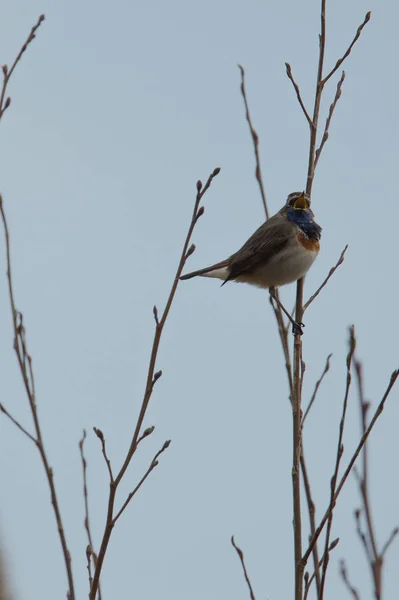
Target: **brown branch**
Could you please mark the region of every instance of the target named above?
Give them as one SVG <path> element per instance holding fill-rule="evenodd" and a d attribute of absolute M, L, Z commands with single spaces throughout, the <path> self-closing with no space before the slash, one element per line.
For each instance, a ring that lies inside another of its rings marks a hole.
<path fill-rule="evenodd" d="M 322 290 L 327 284 L 329 280 L 338 268 L 344 261 L 345 254 L 348 248 L 348 245 L 346 245 L 341 254 L 335 266 L 330 269 L 329 273 L 325 279 L 313 295 L 309 299 L 304 305 L 303 310 L 306 311 L 309 306 L 315 299 L 319 295 Z"/>
<path fill-rule="evenodd" d="M 399 369 L 392 372 L 389 383 L 381 400 L 377 407 L 371 420 L 365 432 L 362 436 L 350 460 L 346 469 L 341 478 L 334 495 L 334 504 L 342 490 L 347 479 L 352 470 L 355 463 L 376 422 L 383 411 L 387 399 L 399 376 Z M 329 517 L 330 511 L 330 505 L 324 515 L 312 538 L 306 551 L 303 556 L 303 561 L 306 566 L 306 564 L 314 545 L 317 541 Z"/>
<path fill-rule="evenodd" d="M 319 572 L 325 561 L 326 557 L 326 552 L 317 564 L 317 565 L 311 577 L 309 573 L 305 573 L 305 583 L 304 596 L 304 600 L 307 600 L 310 589 L 313 582 Z M 337 546 L 339 542 L 339 538 L 332 541 L 327 550 L 328 554 Z M 317 598 L 321 598 L 319 591 L 317 594 Z"/>
<path fill-rule="evenodd" d="M 90 590 L 92 583 L 92 575 L 91 564 L 91 560 L 93 553 L 90 544 L 88 544 L 86 548 L 87 568 L 88 572 L 89 584 L 89 590 Z"/>
<path fill-rule="evenodd" d="M 106 451 L 106 447 L 105 438 L 103 432 L 99 429 L 93 426 L 93 430 L 97 437 L 100 439 L 102 447 L 102 452 L 108 471 L 111 485 L 114 481 L 114 478 L 111 463 Z"/>
<path fill-rule="evenodd" d="M 261 168 L 259 150 L 259 138 L 257 133 L 253 126 L 251 117 L 246 93 L 245 82 L 245 70 L 241 65 L 237 65 L 241 73 L 241 84 L 240 88 L 244 100 L 246 116 L 246 119 L 248 123 L 253 143 L 254 148 L 256 165 L 255 172 L 255 176 L 259 185 L 262 201 L 266 217 L 266 221 L 269 217 L 269 213 L 267 203 L 266 194 L 264 188 L 262 175 Z"/>
<path fill-rule="evenodd" d="M 130 493 L 120 509 L 113 519 L 113 526 L 116 522 L 120 517 L 134 496 L 148 477 L 158 464 L 158 457 L 170 446 L 171 440 L 167 440 L 162 447 L 156 454 L 153 459 L 148 469 L 132 492 Z"/>
<path fill-rule="evenodd" d="M 328 139 L 329 135 L 329 129 L 334 112 L 339 99 L 341 95 L 342 91 L 341 89 L 346 75 L 344 70 L 338 83 L 334 99 L 331 105 L 330 105 L 328 117 L 327 117 L 324 131 L 320 145 L 315 152 L 315 169 L 317 165 L 322 151 L 325 144 Z"/>
<path fill-rule="evenodd" d="M 325 541 L 325 548 L 324 555 L 325 559 L 323 565 L 320 590 L 320 598 L 324 598 L 324 591 L 329 560 L 329 548 L 335 504 L 335 495 L 341 459 L 344 451 L 343 442 L 343 437 L 351 380 L 351 367 L 356 344 L 354 325 L 350 328 L 349 349 L 346 361 L 347 372 L 346 385 L 339 430 L 335 466 L 330 485 L 330 500 L 329 511 Z"/>
<path fill-rule="evenodd" d="M 234 536 L 231 537 L 231 542 L 237 553 L 241 563 L 243 570 L 245 579 L 247 583 L 249 589 L 250 595 L 251 600 L 256 600 L 255 597 L 251 583 L 247 572 L 245 564 L 243 551 L 236 545 L 234 538 Z"/>
<path fill-rule="evenodd" d="M 25 42 L 21 48 L 12 65 L 10 69 L 8 69 L 7 65 L 3 65 L 2 69 L 3 73 L 3 82 L 2 89 L 0 95 L 0 121 L 6 109 L 10 106 L 11 98 L 6 96 L 7 87 L 10 80 L 15 69 L 29 45 L 36 37 L 36 32 L 45 18 L 45 16 L 43 13 L 38 19 L 37 23 L 32 28 Z"/>
<path fill-rule="evenodd" d="M 347 589 L 352 596 L 354 600 L 360 600 L 360 598 L 359 594 L 356 589 L 352 585 L 349 580 L 349 579 L 345 562 L 342 559 L 340 562 L 340 573 L 343 581 Z"/>
<path fill-rule="evenodd" d="M 332 355 L 333 354 L 329 354 L 326 360 L 325 366 L 323 371 L 320 377 L 317 382 L 316 381 L 315 387 L 307 408 L 303 417 L 302 422 L 302 428 L 303 428 L 305 421 L 314 402 L 317 396 L 318 391 L 323 380 L 330 368 L 330 362 Z"/>
<path fill-rule="evenodd" d="M 285 63 L 286 69 L 286 73 L 293 86 L 297 96 L 298 101 L 310 127 L 313 125 L 312 120 L 309 115 L 302 99 L 299 87 L 294 78 L 292 73 L 292 69 L 289 63 L 287 62 Z"/>
<path fill-rule="evenodd" d="M 105 556 L 115 523 L 114 508 L 117 488 L 128 467 L 137 448 L 143 423 L 156 381 L 159 376 L 155 371 L 156 362 L 160 343 L 164 327 L 172 305 L 182 271 L 188 257 L 193 251 L 190 245 L 191 237 L 198 219 L 204 214 L 204 207 L 199 205 L 203 197 L 211 185 L 213 180 L 219 173 L 220 169 L 216 168 L 209 177 L 204 187 L 201 181 L 197 181 L 197 192 L 192 216 L 175 275 L 165 307 L 161 317 L 159 319 L 158 308 L 154 310 L 155 332 L 150 357 L 146 383 L 142 402 L 131 442 L 121 469 L 110 485 L 106 521 L 101 543 L 89 598 L 91 600 L 95 600 L 102 568 Z"/>
<path fill-rule="evenodd" d="M 388 538 L 386 542 L 383 546 L 380 555 L 383 559 L 384 558 L 386 553 L 393 542 L 395 538 L 399 533 L 399 528 L 395 527 Z"/>
<path fill-rule="evenodd" d="M 365 551 L 374 586 L 374 595 L 377 600 L 382 599 L 382 580 L 384 555 L 397 534 L 398 528 L 394 529 L 381 552 L 379 552 L 377 542 L 375 528 L 372 516 L 370 494 L 368 480 L 369 476 L 368 457 L 368 446 L 366 441 L 363 448 L 362 453 L 363 462 L 361 475 L 356 469 L 354 471 L 358 484 L 363 507 L 355 511 L 356 529 Z M 362 366 L 360 362 L 355 360 L 355 370 L 358 386 L 358 392 L 361 422 L 361 429 L 363 436 L 367 429 L 367 414 L 371 404 L 365 400 L 363 381 Z M 362 530 L 361 521 L 361 513 L 365 518 L 365 531 Z"/>
<path fill-rule="evenodd" d="M 91 557 L 95 566 L 97 562 L 97 556 L 94 550 L 94 546 L 92 538 L 89 514 L 88 486 L 87 483 L 87 461 L 84 452 L 84 445 L 86 438 L 86 430 L 83 430 L 83 434 L 81 439 L 79 442 L 79 447 L 82 465 L 83 487 L 84 504 L 85 512 L 84 524 L 88 541 L 88 545 L 86 549 L 87 564 L 89 580 L 89 591 L 92 584 Z M 102 598 L 100 584 L 98 590 L 98 596 L 99 600 Z"/>
<path fill-rule="evenodd" d="M 301 469 L 308 509 L 310 530 L 310 536 L 312 537 L 316 530 L 316 515 L 315 504 L 312 497 L 310 481 L 305 460 L 303 445 L 302 443 L 301 464 Z M 320 563 L 317 543 L 315 544 L 312 550 L 313 559 L 315 571 L 317 593 L 317 597 L 319 597 L 320 583 L 321 583 L 320 572 L 317 566 Z"/>
<path fill-rule="evenodd" d="M 301 376 L 302 354 L 302 346 L 301 333 L 296 329 L 294 341 L 293 380 L 292 413 L 293 411 L 293 459 L 291 477 L 292 475 L 293 511 L 294 545 L 295 600 L 302 600 L 303 594 L 303 576 L 304 566 L 302 563 L 302 526 L 301 503 L 301 489 L 300 470 L 302 450 L 302 426 L 301 428 L 302 414 L 301 404 L 302 400 L 302 380 Z M 302 278 L 297 283 L 296 309 L 295 316 L 297 323 L 301 323 L 303 316 L 303 293 L 304 279 Z"/>
<path fill-rule="evenodd" d="M 4 229 L 5 238 L 7 273 L 7 279 L 14 337 L 14 348 L 29 404 L 33 420 L 35 432 L 35 444 L 39 452 L 48 482 L 50 493 L 64 560 L 68 583 L 68 600 L 75 600 L 74 584 L 72 570 L 70 553 L 67 544 L 58 499 L 56 492 L 54 480 L 53 470 L 49 463 L 43 440 L 37 408 L 32 362 L 31 357 L 27 350 L 25 335 L 25 330 L 22 314 L 16 309 L 12 276 L 10 236 L 3 204 L 3 199 L 0 193 L 0 211 Z M 15 68 L 16 61 L 12 67 Z"/>
<path fill-rule="evenodd" d="M 371 18 L 371 13 L 369 10 L 366 14 L 363 22 L 358 28 L 353 40 L 344 54 L 340 59 L 338 59 L 335 65 L 331 71 L 323 78 L 322 82 L 323 86 L 339 68 L 344 61 L 350 54 L 356 42 L 359 38 L 361 34 L 363 29 Z"/>
<path fill-rule="evenodd" d="M 35 437 L 31 434 L 13 417 L 7 410 L 1 402 L 0 404 L 0 411 L 4 413 L 14 424 L 19 430 L 23 433 L 36 445 L 37 441 Z"/>

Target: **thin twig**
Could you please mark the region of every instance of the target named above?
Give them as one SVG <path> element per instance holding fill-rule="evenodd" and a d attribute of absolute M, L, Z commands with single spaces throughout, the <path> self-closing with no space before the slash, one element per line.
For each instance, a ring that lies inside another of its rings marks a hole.
<path fill-rule="evenodd" d="M 102 452 L 108 471 L 111 485 L 114 481 L 114 478 L 111 463 L 106 451 L 106 447 L 105 438 L 103 432 L 99 429 L 93 426 L 93 430 L 98 438 L 100 439 L 102 447 Z"/>
<path fill-rule="evenodd" d="M 302 442 L 301 465 L 301 469 L 308 509 L 310 530 L 310 536 L 312 537 L 316 530 L 316 513 L 315 504 L 312 495 L 309 475 L 307 469 L 304 452 L 303 444 Z M 315 571 L 317 593 L 317 597 L 319 597 L 320 583 L 321 583 L 320 572 L 317 566 L 320 563 L 317 543 L 315 544 L 312 550 L 313 559 Z"/>
<path fill-rule="evenodd" d="M 262 175 L 261 168 L 259 150 L 259 138 L 257 133 L 253 126 L 251 117 L 246 93 L 245 80 L 245 72 L 244 68 L 240 65 L 238 65 L 241 73 L 241 84 L 240 88 L 244 100 L 246 115 L 246 119 L 248 123 L 253 143 L 254 148 L 256 165 L 255 172 L 255 176 L 258 182 L 262 199 L 263 206 L 265 211 L 266 221 L 269 217 L 269 213 L 267 203 L 266 194 L 264 188 Z"/>
<path fill-rule="evenodd" d="M 145 389 L 141 406 L 130 445 L 121 468 L 110 486 L 106 521 L 98 556 L 97 565 L 93 577 L 93 581 L 89 597 L 90 600 L 95 600 L 100 576 L 105 556 L 115 523 L 114 508 L 117 488 L 127 469 L 137 448 L 141 430 L 157 377 L 155 371 L 156 362 L 160 343 L 164 327 L 170 311 L 175 295 L 181 274 L 189 254 L 188 252 L 193 231 L 198 220 L 204 214 L 204 208 L 199 206 L 204 195 L 210 187 L 214 178 L 219 174 L 221 169 L 217 168 L 211 173 L 204 187 L 201 181 L 197 182 L 197 192 L 192 216 L 172 285 L 162 316 L 159 319 L 158 310 L 154 311 L 155 325 L 155 332 L 150 357 Z"/>
<path fill-rule="evenodd" d="M 286 73 L 294 88 L 297 96 L 298 101 L 307 120 L 310 127 L 312 127 L 312 120 L 309 115 L 302 99 L 299 87 L 294 78 L 292 73 L 292 69 L 289 63 L 287 62 L 285 63 L 286 69 Z"/>
<path fill-rule="evenodd" d="M 74 583 L 71 562 L 71 556 L 68 548 L 57 495 L 54 480 L 53 470 L 49 463 L 43 440 L 37 408 L 31 355 L 27 351 L 25 335 L 25 330 L 22 313 L 17 311 L 14 296 L 11 261 L 11 251 L 9 230 L 3 204 L 3 199 L 0 193 L 0 211 L 4 229 L 6 252 L 7 276 L 9 295 L 14 337 L 14 348 L 29 404 L 33 420 L 35 432 L 35 444 L 38 449 L 48 482 L 51 498 L 53 508 L 64 559 L 68 583 L 68 600 L 75 600 Z"/>
<path fill-rule="evenodd" d="M 84 524 L 88 541 L 88 545 L 86 549 L 86 553 L 88 564 L 89 586 L 89 591 L 92 584 L 91 559 L 92 558 L 95 566 L 97 562 L 97 556 L 94 550 L 94 546 L 91 531 L 89 512 L 89 502 L 87 478 L 87 461 L 84 452 L 84 445 L 86 438 L 86 430 L 83 430 L 83 434 L 81 439 L 79 442 L 79 447 L 82 465 L 83 490 L 85 513 Z M 98 590 L 98 596 L 99 600 L 102 598 L 100 584 Z"/>
<path fill-rule="evenodd" d="M 321 384 L 323 380 L 330 368 L 330 361 L 332 356 L 331 352 L 327 357 L 324 369 L 320 377 L 317 382 L 316 381 L 315 387 L 307 408 L 304 414 L 302 421 L 302 428 L 303 428 L 305 421 L 314 402 L 317 396 L 318 391 Z"/>
<path fill-rule="evenodd" d="M 335 465 L 333 474 L 330 485 L 330 498 L 329 513 L 325 541 L 325 548 L 324 555 L 325 559 L 323 565 L 320 590 L 320 599 L 324 598 L 324 591 L 329 560 L 329 548 L 335 504 L 335 495 L 340 464 L 344 452 L 343 441 L 344 430 L 351 380 L 351 370 L 352 362 L 356 346 L 356 342 L 354 326 L 350 327 L 349 342 L 349 349 L 346 361 L 347 374 L 346 381 L 346 386 L 342 409 L 342 413 L 339 427 L 339 431 Z"/>
<path fill-rule="evenodd" d="M 309 299 L 304 305 L 303 308 L 305 312 L 309 306 L 315 299 L 326 285 L 334 273 L 343 262 L 344 260 L 345 254 L 348 248 L 348 245 L 346 245 L 341 254 L 335 266 L 331 268 L 328 275 L 313 295 Z"/>
<path fill-rule="evenodd" d="M 231 537 L 231 542 L 237 553 L 241 563 L 243 570 L 245 579 L 247 583 L 249 589 L 250 595 L 251 600 L 256 600 L 255 597 L 251 583 L 247 572 L 245 564 L 243 551 L 236 545 L 234 538 L 234 536 Z"/>
<path fill-rule="evenodd" d="M 93 554 L 90 544 L 88 544 L 86 548 L 87 568 L 88 572 L 89 586 L 89 590 L 91 589 L 93 577 L 92 579 L 91 559 Z"/>
<path fill-rule="evenodd" d="M 36 24 L 32 28 L 25 42 L 22 46 L 13 63 L 10 69 L 8 69 L 7 65 L 3 65 L 2 69 L 3 73 L 3 82 L 2 89 L 0 95 L 0 121 L 6 109 L 10 106 L 11 100 L 8 96 L 6 99 L 6 92 L 8 84 L 16 67 L 21 59 L 24 53 L 28 47 L 31 42 L 35 39 L 37 30 L 45 19 L 45 14 L 40 15 Z"/>
<path fill-rule="evenodd" d="M 381 552 L 378 551 L 377 541 L 375 528 L 372 516 L 369 484 L 368 445 L 366 441 L 363 448 L 362 455 L 363 461 L 361 474 L 355 469 L 354 471 L 358 484 L 363 507 L 355 511 L 356 529 L 364 548 L 374 587 L 374 595 L 377 600 L 381 600 L 382 596 L 384 554 L 396 536 L 397 528 L 393 530 Z M 371 404 L 365 399 L 364 392 L 362 365 L 357 359 L 355 362 L 355 370 L 358 386 L 358 392 L 361 423 L 361 429 L 363 436 L 367 428 L 367 414 Z M 363 531 L 361 524 L 361 515 L 363 514 L 365 518 L 365 531 Z"/>
<path fill-rule="evenodd" d="M 395 527 L 384 545 L 380 553 L 380 556 L 384 558 L 386 553 L 396 537 L 399 533 L 399 528 Z"/>
<path fill-rule="evenodd" d="M 321 154 L 321 153 L 326 142 L 329 136 L 329 129 L 334 112 L 339 99 L 341 95 L 342 91 L 341 89 L 346 75 L 344 70 L 338 83 L 334 99 L 330 107 L 328 117 L 327 117 L 324 131 L 320 145 L 315 152 L 315 169 L 317 165 Z"/>
<path fill-rule="evenodd" d="M 1 402 L 0 405 L 0 411 L 4 413 L 14 424 L 23 433 L 35 444 L 37 443 L 37 442 L 36 438 L 25 429 L 9 412 L 4 406 Z"/>
<path fill-rule="evenodd" d="M 352 596 L 354 600 L 360 600 L 360 597 L 358 591 L 352 585 L 349 580 L 346 565 L 343 559 L 340 562 L 340 573 L 343 581 L 347 589 Z"/>
<path fill-rule="evenodd" d="M 293 417 L 293 458 L 291 475 L 292 479 L 293 507 L 294 549 L 295 594 L 295 600 L 302 600 L 303 594 L 303 576 L 304 566 L 302 563 L 302 526 L 301 503 L 301 489 L 300 470 L 302 450 L 302 426 L 301 428 L 302 415 L 301 402 L 302 404 L 301 383 L 302 345 L 300 333 L 296 330 L 294 340 L 293 383 L 292 411 Z M 297 283 L 296 309 L 295 316 L 297 323 L 301 323 L 303 316 L 303 293 L 304 279 L 302 278 Z"/>
<path fill-rule="evenodd" d="M 158 458 L 169 446 L 172 440 L 167 440 L 162 447 L 156 454 L 153 459 L 148 469 L 132 492 L 130 493 L 120 509 L 113 519 L 113 524 L 115 524 L 130 502 L 134 496 L 148 477 L 158 464 Z"/>
<path fill-rule="evenodd" d="M 365 432 L 362 436 L 349 462 L 347 467 L 342 476 L 334 494 L 334 501 L 335 503 L 339 495 L 342 490 L 347 479 L 352 470 L 355 463 L 376 422 L 383 411 L 386 401 L 399 376 L 399 369 L 392 372 L 388 385 L 380 402 L 377 407 L 371 420 Z M 303 562 L 306 564 L 314 545 L 317 541 L 328 519 L 330 512 L 330 505 L 326 511 L 310 542 L 308 547 L 303 556 Z"/>
<path fill-rule="evenodd" d="M 339 68 L 344 61 L 350 54 L 356 42 L 359 38 L 361 34 L 363 29 L 370 19 L 371 17 L 371 13 L 369 10 L 366 14 L 363 22 L 358 28 L 353 40 L 344 54 L 340 59 L 338 59 L 335 65 L 327 75 L 323 78 L 322 82 L 323 86 Z"/>
<path fill-rule="evenodd" d="M 309 578 L 309 573 L 305 574 L 305 581 L 304 600 L 307 600 L 310 589 L 313 582 L 320 570 L 324 563 L 326 556 L 326 552 L 317 564 L 317 566 L 313 573 Z M 339 538 L 332 541 L 328 548 L 327 552 L 329 553 L 337 546 L 339 542 Z M 319 591 L 316 597 L 321 598 Z"/>

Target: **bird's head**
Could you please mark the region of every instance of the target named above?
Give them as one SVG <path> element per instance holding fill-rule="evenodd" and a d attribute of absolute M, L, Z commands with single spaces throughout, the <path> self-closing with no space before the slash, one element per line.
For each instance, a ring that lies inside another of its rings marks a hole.
<path fill-rule="evenodd" d="M 306 192 L 302 191 L 303 192 L 294 192 L 289 194 L 287 200 L 286 204 L 286 208 L 291 208 L 295 210 L 309 210 L 311 201 L 310 202 L 310 197 Z"/>
<path fill-rule="evenodd" d="M 304 218 L 308 220 L 313 218 L 314 214 L 310 207 L 311 202 L 310 197 L 306 192 L 302 191 L 289 193 L 286 203 L 282 209 L 281 208 L 281 213 L 294 221 Z"/>

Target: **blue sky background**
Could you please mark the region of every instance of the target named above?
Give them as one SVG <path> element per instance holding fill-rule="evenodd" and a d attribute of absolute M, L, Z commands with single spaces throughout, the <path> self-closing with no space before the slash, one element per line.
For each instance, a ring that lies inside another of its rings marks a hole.
<path fill-rule="evenodd" d="M 192 210 L 196 183 L 219 165 L 221 172 L 205 199 L 206 212 L 193 235 L 198 249 L 189 262 L 190 270 L 219 260 L 235 251 L 265 218 L 254 176 L 254 158 L 239 88 L 238 62 L 245 66 L 253 120 L 260 137 L 264 180 L 272 213 L 280 208 L 289 192 L 305 187 L 309 131 L 285 72 L 284 61 L 289 61 L 309 107 L 314 95 L 319 27 L 319 1 L 167 2 L 20 0 L 1 3 L 0 63 L 10 63 L 41 12 L 47 17 L 8 88 L 13 101 L 1 124 L 0 162 L 1 186 L 10 226 L 17 307 L 24 312 L 30 350 L 33 356 L 42 428 L 55 477 L 72 557 L 78 597 L 85 598 L 88 592 L 79 438 L 86 427 L 92 528 L 97 545 L 103 531 L 108 487 L 107 474 L 93 426 L 104 430 L 112 463 L 118 468 L 127 450 L 142 398 L 154 326 L 151 307 L 165 303 Z M 194 600 L 249 597 L 230 535 L 242 547 L 258 600 L 289 598 L 293 588 L 291 469 L 291 417 L 284 367 L 275 322 L 264 291 L 201 279 L 181 283 L 163 338 L 157 366 L 163 370 L 144 423 L 157 429 L 142 445 L 121 486 L 118 506 L 133 488 L 166 438 L 171 446 L 114 531 L 102 577 L 104 598 Z M 327 505 L 344 387 L 348 325 L 357 325 L 358 355 L 364 362 L 366 395 L 376 405 L 397 362 L 398 138 L 397 28 L 399 9 L 394 0 L 329 2 L 326 65 L 331 67 L 347 46 L 368 9 L 373 17 L 345 66 L 347 77 L 313 187 L 313 208 L 323 229 L 322 250 L 306 281 L 306 296 L 313 292 L 349 242 L 348 258 L 306 315 L 304 404 L 308 400 L 328 354 L 333 351 L 332 368 L 306 424 L 304 442 L 319 517 Z M 1 423 L 1 460 L 0 523 L 16 598 L 25 600 L 65 598 L 66 580 L 49 494 L 36 450 L 4 417 Z M 373 434 L 370 453 L 373 510 L 380 545 L 399 522 L 398 447 L 398 389 L 394 391 Z M 366 564 L 352 515 L 360 500 L 352 477 L 338 503 L 333 535 L 341 540 L 331 557 L 327 599 L 347 597 L 338 573 L 338 560 L 344 557 L 362 599 L 373 597 Z M 0 400 L 29 428 L 30 418 L 14 355 L 2 243 L 0 290 Z M 359 409 L 355 392 L 350 399 L 343 464 L 347 462 L 359 436 Z M 386 560 L 386 599 L 397 595 L 399 544 L 393 546 Z M 336 77 L 325 90 L 322 122 L 335 91 Z M 286 287 L 281 298 L 292 306 L 296 286 Z"/>

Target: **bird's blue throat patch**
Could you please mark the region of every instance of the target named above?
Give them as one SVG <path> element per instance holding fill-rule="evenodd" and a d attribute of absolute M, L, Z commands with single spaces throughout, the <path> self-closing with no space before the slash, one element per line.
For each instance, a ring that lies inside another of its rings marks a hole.
<path fill-rule="evenodd" d="M 312 215 L 310 211 L 306 210 L 300 210 L 292 208 L 289 208 L 286 213 L 286 216 L 288 220 L 296 224 L 304 233 L 309 239 L 314 239 L 319 240 L 321 236 L 322 229 L 314 220 Z"/>

